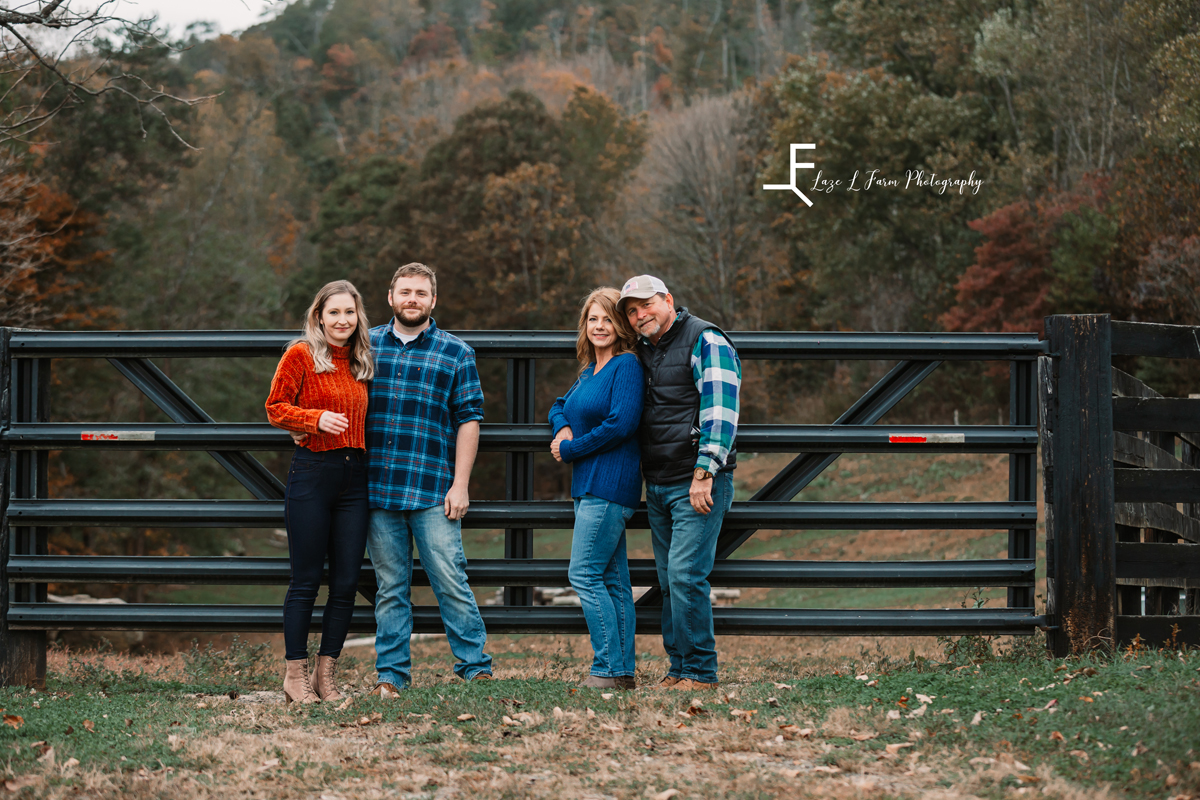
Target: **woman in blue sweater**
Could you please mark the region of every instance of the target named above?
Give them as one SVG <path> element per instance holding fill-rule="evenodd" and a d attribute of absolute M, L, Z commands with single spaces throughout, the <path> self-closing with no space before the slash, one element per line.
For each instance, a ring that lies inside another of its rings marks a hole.
<path fill-rule="evenodd" d="M 550 451 L 558 461 L 573 464 L 572 491 L 575 508 L 575 522 L 568 580 L 579 596 L 595 654 L 589 678 L 582 683 L 584 687 L 634 689 L 635 615 L 626 549 L 625 525 L 641 498 L 640 452 L 636 434 L 642 411 L 644 388 L 642 368 L 634 352 L 635 334 L 624 316 L 617 311 L 618 291 L 612 288 L 594 289 L 581 308 L 576 354 L 583 367 L 571 389 L 553 405 L 549 417 L 555 435 Z"/>

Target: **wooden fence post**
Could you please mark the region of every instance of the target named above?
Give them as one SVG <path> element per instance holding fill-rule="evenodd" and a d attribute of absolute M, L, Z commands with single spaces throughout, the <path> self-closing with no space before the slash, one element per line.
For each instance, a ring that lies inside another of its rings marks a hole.
<path fill-rule="evenodd" d="M 1114 642 L 1116 597 L 1111 329 L 1109 315 L 1064 315 L 1045 318 L 1046 335 L 1057 364 L 1056 394 L 1052 403 L 1052 472 L 1046 497 L 1053 504 L 1055 621 L 1060 628 L 1052 643 L 1055 655 L 1077 654 Z"/>

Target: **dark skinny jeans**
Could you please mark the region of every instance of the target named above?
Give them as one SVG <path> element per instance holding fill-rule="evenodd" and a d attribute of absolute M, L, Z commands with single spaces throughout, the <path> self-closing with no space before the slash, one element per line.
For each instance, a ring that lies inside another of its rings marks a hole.
<path fill-rule="evenodd" d="M 323 616 L 320 655 L 338 657 L 349 629 L 357 592 L 360 568 L 364 557 L 368 526 L 367 470 L 365 452 L 352 447 L 316 453 L 298 446 L 290 466 L 285 501 L 285 523 L 287 528 L 291 574 L 284 606 L 285 657 L 289 660 L 307 659 L 307 643 L 313 609 L 320 587 L 326 558 L 329 564 L 329 593 Z"/>

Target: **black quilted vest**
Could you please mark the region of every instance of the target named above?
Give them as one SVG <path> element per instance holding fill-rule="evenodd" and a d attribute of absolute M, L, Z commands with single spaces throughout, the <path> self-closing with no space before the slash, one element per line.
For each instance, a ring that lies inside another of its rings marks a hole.
<path fill-rule="evenodd" d="M 637 353 L 646 374 L 645 398 L 639 433 L 643 476 L 648 483 L 659 485 L 681 481 L 692 477 L 698 450 L 699 414 L 701 398 L 694 382 L 690 360 L 695 344 L 704 330 L 719 327 L 692 315 L 684 308 L 654 348 L 639 338 Z M 732 470 L 736 464 L 736 448 L 729 455 L 724 470 Z"/>

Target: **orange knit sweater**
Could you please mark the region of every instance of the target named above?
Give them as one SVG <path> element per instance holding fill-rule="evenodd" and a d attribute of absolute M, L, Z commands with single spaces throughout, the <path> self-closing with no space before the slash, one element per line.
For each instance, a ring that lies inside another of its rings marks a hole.
<path fill-rule="evenodd" d="M 310 434 L 302 446 L 316 452 L 348 447 L 365 449 L 365 419 L 368 402 L 367 385 L 353 377 L 349 361 L 350 347 L 330 346 L 334 372 L 315 373 L 313 360 L 307 344 L 301 342 L 287 349 L 277 368 L 266 404 L 267 416 L 271 425 L 287 430 Z M 338 437 L 318 430 L 318 420 L 325 410 L 347 415 L 349 428 Z"/>

